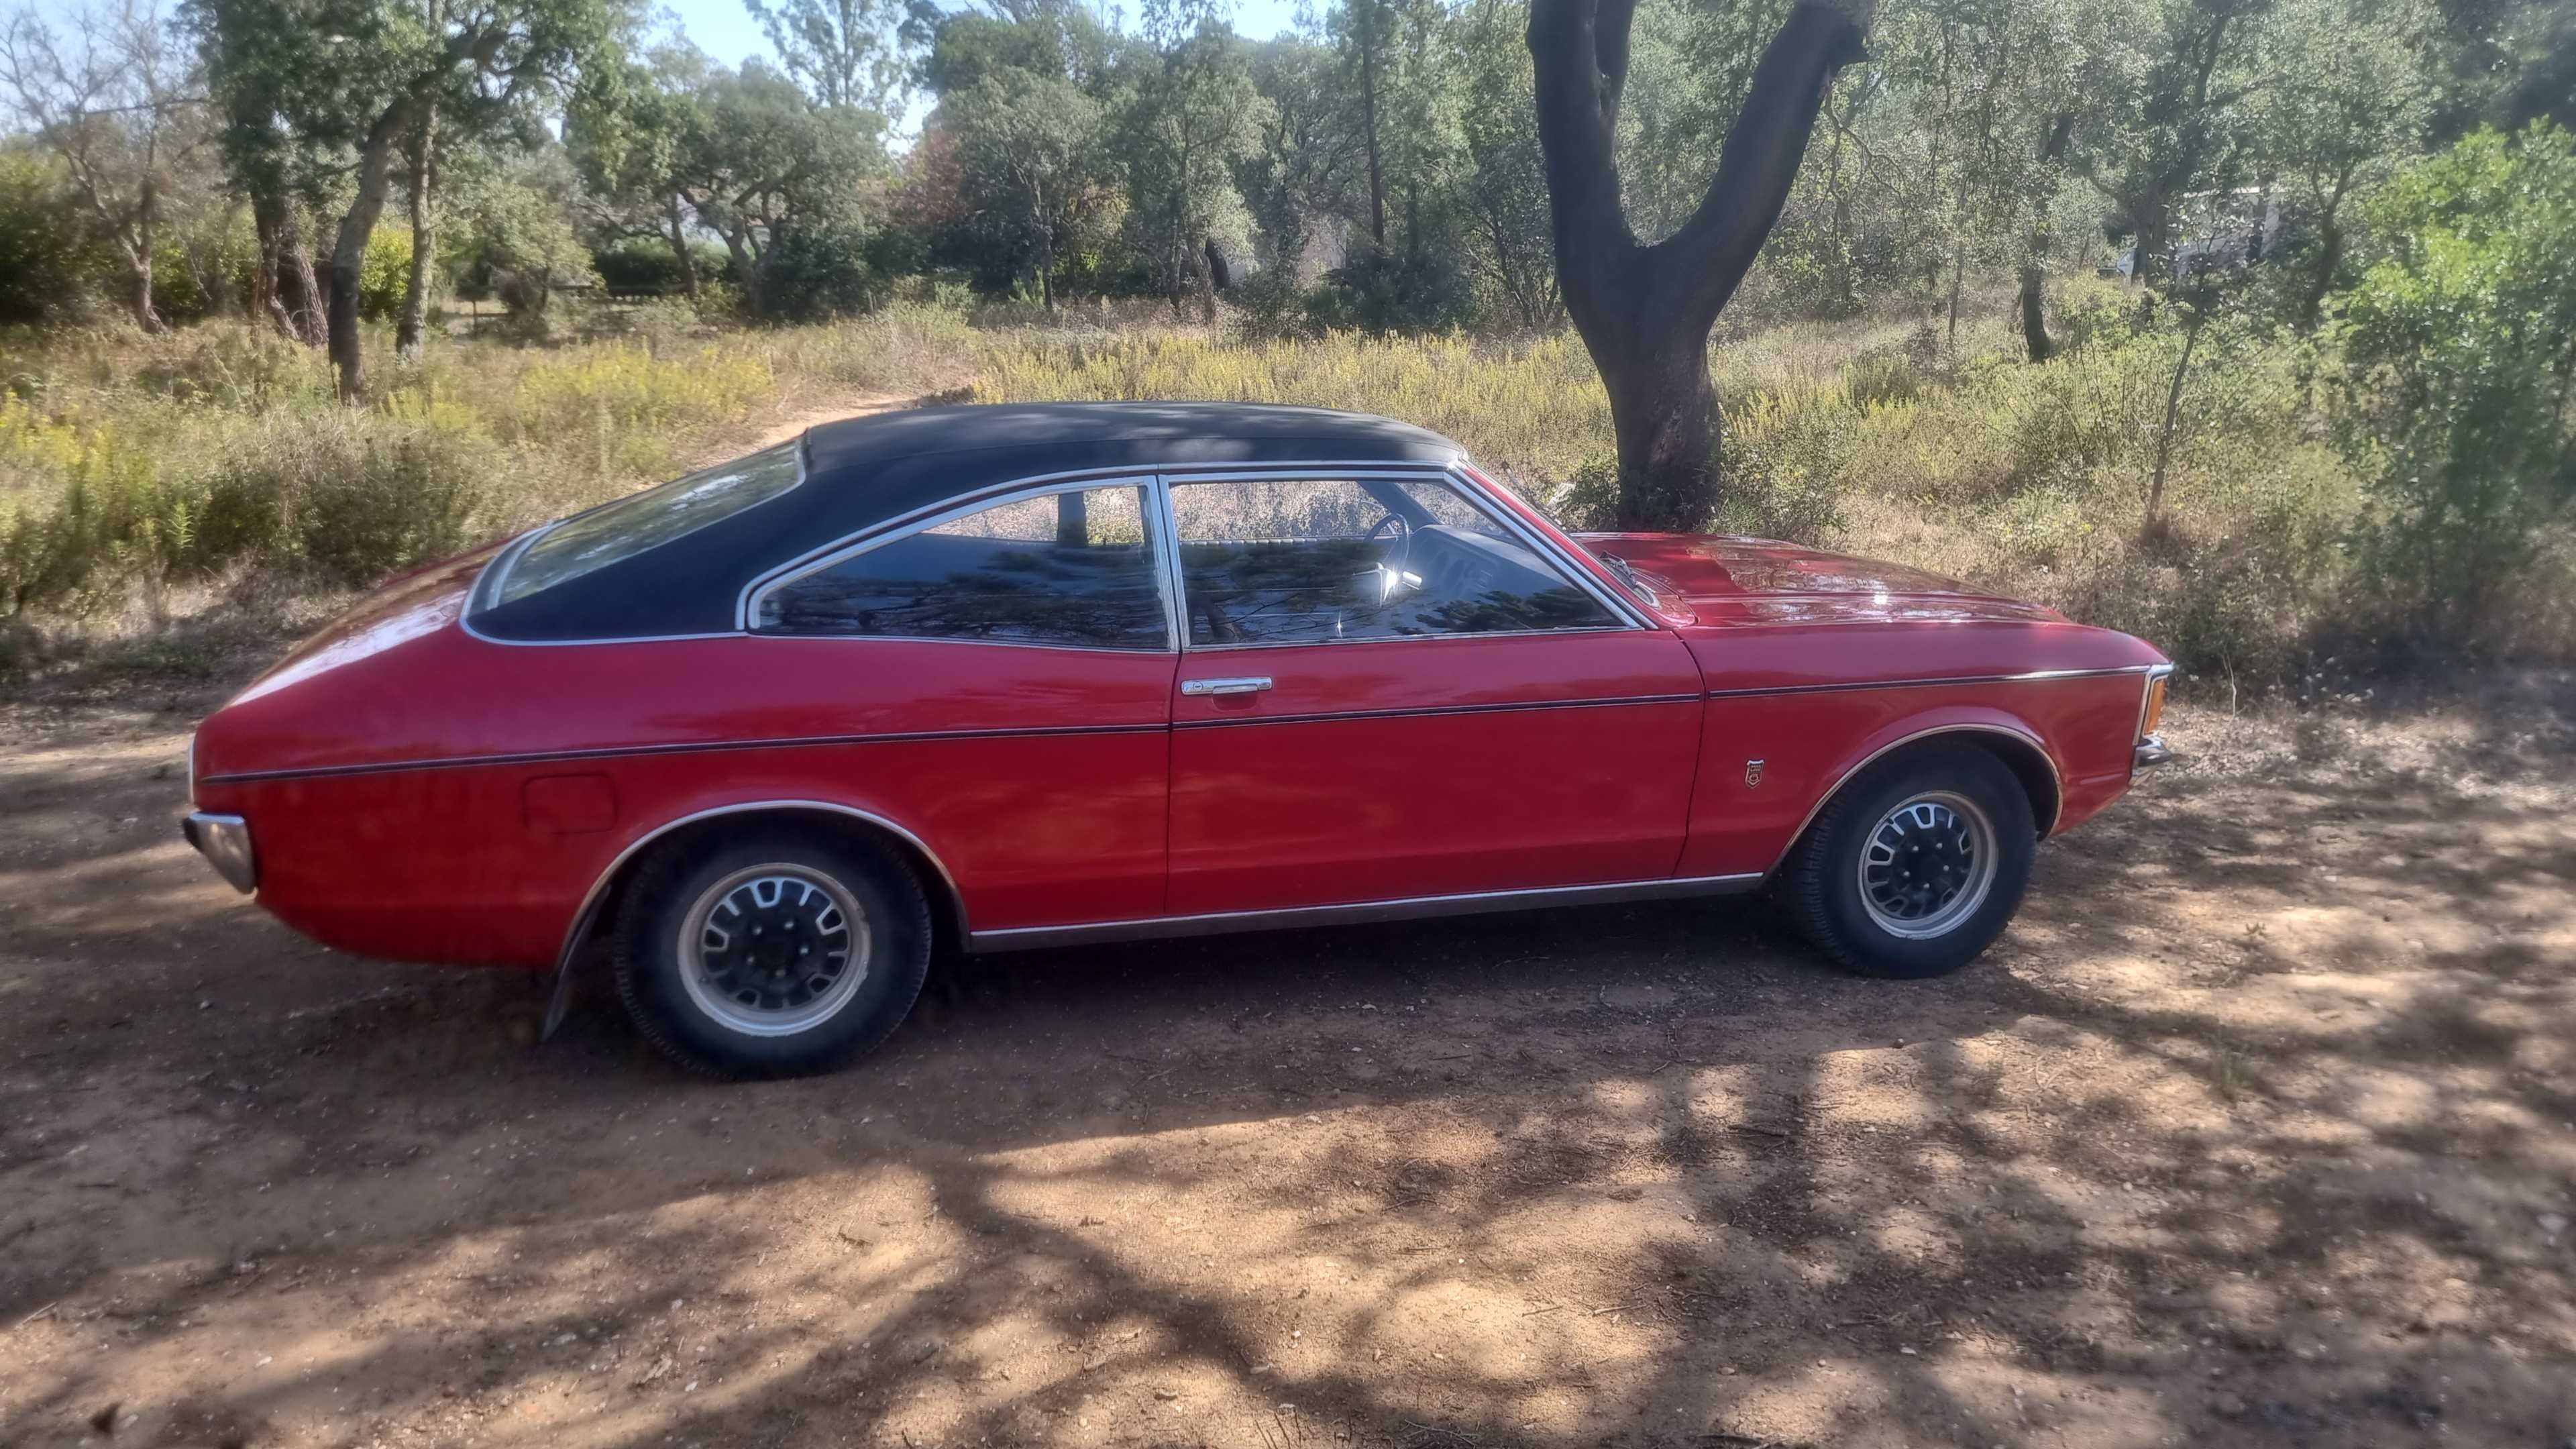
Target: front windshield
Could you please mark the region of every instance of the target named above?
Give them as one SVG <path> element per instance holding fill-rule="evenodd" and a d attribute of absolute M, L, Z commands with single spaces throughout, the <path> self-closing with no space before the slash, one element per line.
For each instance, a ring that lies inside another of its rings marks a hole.
<path fill-rule="evenodd" d="M 482 607 L 490 608 L 515 602 L 676 539 L 784 493 L 799 481 L 801 470 L 797 444 L 790 442 L 697 472 L 601 506 L 550 526 L 519 552 L 489 589 Z"/>

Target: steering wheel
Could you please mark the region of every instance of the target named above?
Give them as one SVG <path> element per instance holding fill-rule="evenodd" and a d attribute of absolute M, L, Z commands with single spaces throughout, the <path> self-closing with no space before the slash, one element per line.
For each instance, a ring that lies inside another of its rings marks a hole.
<path fill-rule="evenodd" d="M 1367 542 L 1376 543 L 1382 540 L 1389 544 L 1378 565 L 1380 582 L 1380 603 L 1390 602 L 1402 587 L 1410 556 L 1413 526 L 1404 515 L 1390 511 L 1374 524 L 1366 536 Z"/>

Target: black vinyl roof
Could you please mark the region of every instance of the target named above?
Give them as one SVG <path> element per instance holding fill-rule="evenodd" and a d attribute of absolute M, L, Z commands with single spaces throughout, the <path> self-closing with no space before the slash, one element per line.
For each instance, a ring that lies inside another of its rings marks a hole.
<path fill-rule="evenodd" d="M 737 604 L 744 585 L 768 571 L 884 522 L 934 507 L 952 498 L 1023 479 L 1061 473 L 1329 463 L 1450 463 L 1461 454 L 1457 445 L 1425 429 L 1367 414 L 1253 404 L 1104 402 L 942 407 L 897 411 L 817 425 L 802 440 L 806 477 L 786 492 L 668 541 L 506 604 L 475 610 L 474 631 L 504 641 L 543 642 L 720 633 L 735 629 Z"/>

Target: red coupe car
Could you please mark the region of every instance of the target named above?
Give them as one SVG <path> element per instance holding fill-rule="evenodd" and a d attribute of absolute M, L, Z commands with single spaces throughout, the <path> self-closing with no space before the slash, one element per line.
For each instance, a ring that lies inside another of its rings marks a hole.
<path fill-rule="evenodd" d="M 392 582 L 207 718 L 192 743 L 188 836 L 229 882 L 317 941 L 368 956 L 571 970 L 602 939 L 637 1027 L 683 1063 L 746 1076 L 819 1070 L 876 1046 L 907 1016 L 939 942 L 969 951 L 1752 890 L 1765 886 L 1827 956 L 1867 975 L 1931 977 L 1977 957 L 2018 907 L 2038 841 L 2086 820 L 2164 752 L 2153 733 L 2169 662 L 2145 642 L 1904 568 L 1739 537 L 1565 534 L 1432 432 L 1375 417 L 1270 406 L 1105 404 L 925 409 L 841 422 Z"/>

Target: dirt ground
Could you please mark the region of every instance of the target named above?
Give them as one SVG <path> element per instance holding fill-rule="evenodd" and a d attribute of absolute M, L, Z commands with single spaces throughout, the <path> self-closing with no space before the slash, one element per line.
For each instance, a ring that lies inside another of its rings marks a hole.
<path fill-rule="evenodd" d="M 1032 955 L 958 967 L 880 1058 L 827 1079 L 743 1087 L 687 1079 L 648 1053 L 597 993 L 553 1043 L 535 1044 L 541 980 L 356 961 L 302 942 L 225 888 L 176 839 L 186 728 L 226 681 L 153 688 L 74 675 L 0 707 L 0 1444 L 1152 1446 L 2567 1445 L 2576 1434 L 2576 679 L 2556 673 L 2259 716 L 2180 708 L 2169 732 L 2189 758 L 2044 854 L 2023 919 L 1978 967 L 1942 983 L 1864 983 L 1827 970 L 1750 901 L 1637 906 Z"/>

